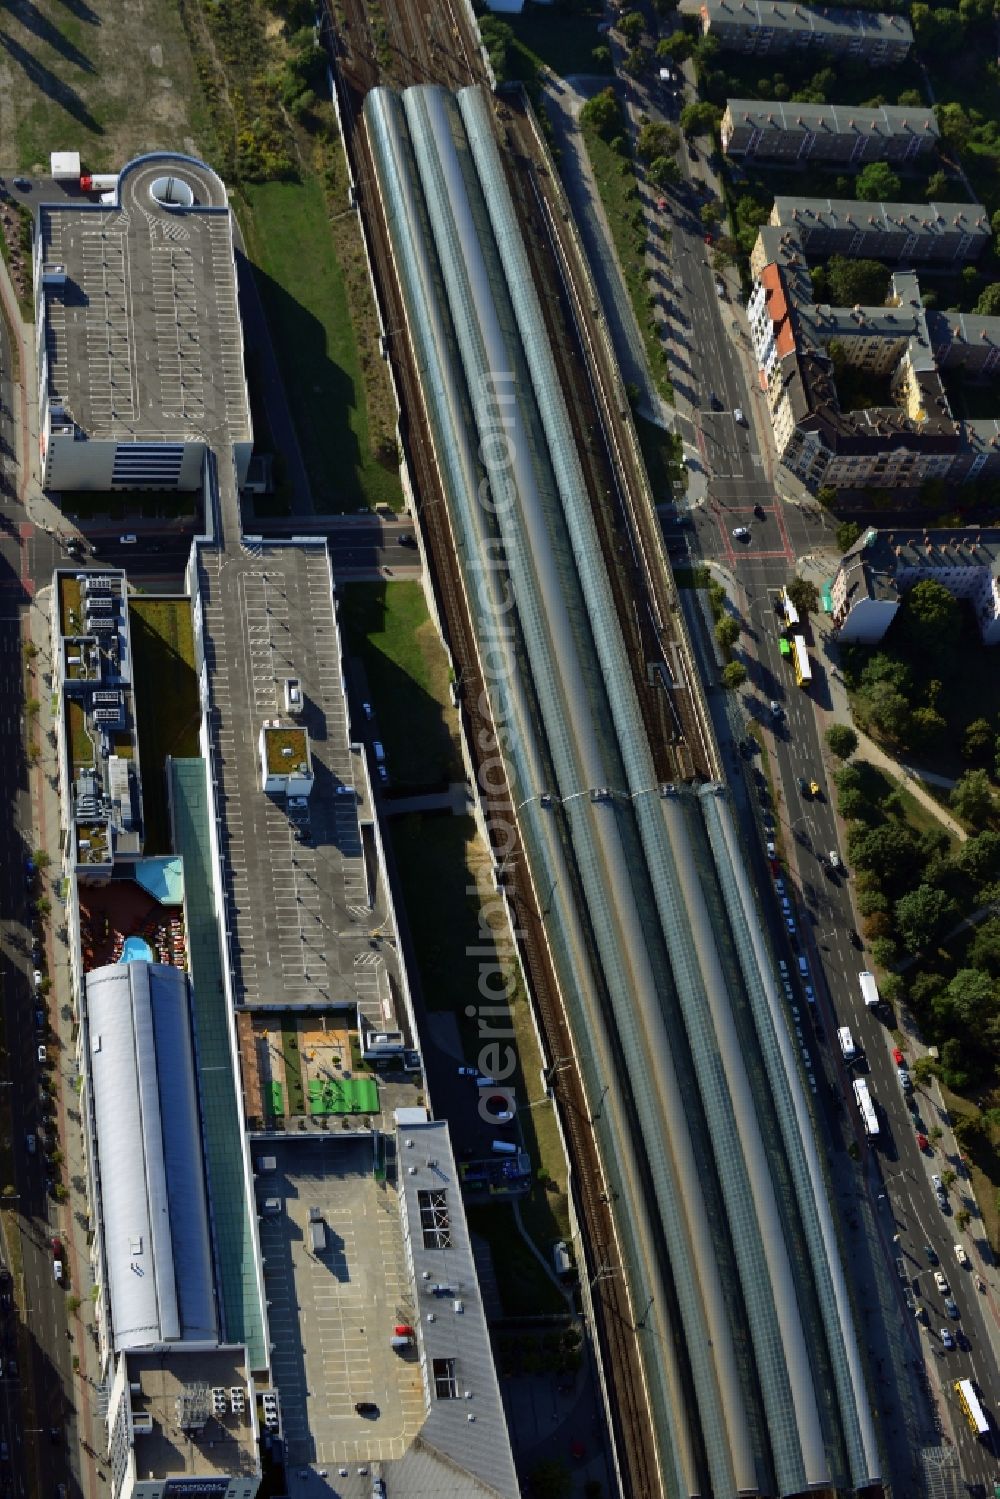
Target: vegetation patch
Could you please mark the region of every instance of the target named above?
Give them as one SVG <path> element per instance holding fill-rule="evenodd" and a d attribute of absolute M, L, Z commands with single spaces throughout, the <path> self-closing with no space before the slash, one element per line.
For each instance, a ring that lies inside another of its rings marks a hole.
<path fill-rule="evenodd" d="M 561 6 L 539 5 L 528 2 L 520 15 L 511 15 L 502 21 L 494 16 L 484 16 L 480 22 L 480 29 L 496 73 L 499 64 L 498 82 L 501 77 L 530 82 L 543 67 L 561 77 L 610 74 L 612 70 L 610 49 L 597 28 L 606 15 L 599 5 L 585 4 L 569 12 Z"/>
<path fill-rule="evenodd" d="M 521 1234 L 511 1206 L 498 1204 L 487 1206 L 469 1203 L 467 1210 L 470 1232 L 486 1240 L 490 1248 L 504 1315 L 509 1317 L 554 1314 L 566 1311 L 565 1299 Z"/>
<path fill-rule="evenodd" d="M 635 168 L 628 152 L 627 126 L 615 91 L 610 87 L 584 105 L 580 115 L 581 132 L 610 229 L 624 280 L 643 341 L 647 361 L 655 386 L 663 398 L 673 402 L 673 389 L 667 373 L 668 363 L 660 325 L 655 316 L 655 300 L 650 287 L 649 268 L 646 261 L 647 225 L 640 197 Z"/>
<path fill-rule="evenodd" d="M 456 716 L 450 701 L 448 664 L 437 630 L 429 615 L 420 583 L 409 582 L 349 584 L 341 590 L 340 621 L 348 651 L 361 660 L 394 785 L 409 787 L 439 787 L 463 775 Z"/>
<path fill-rule="evenodd" d="M 166 757 L 195 758 L 200 754 L 199 731 L 201 714 L 194 662 L 193 627 L 188 599 L 132 599 L 129 605 L 134 667 L 135 710 L 143 777 L 143 799 L 146 853 L 162 855 L 171 851 L 166 778 Z"/>

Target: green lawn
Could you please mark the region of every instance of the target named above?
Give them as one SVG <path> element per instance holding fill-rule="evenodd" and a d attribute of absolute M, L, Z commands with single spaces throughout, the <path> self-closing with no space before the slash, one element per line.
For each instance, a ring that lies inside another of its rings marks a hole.
<path fill-rule="evenodd" d="M 340 620 L 348 651 L 361 660 L 395 788 L 440 786 L 463 775 L 457 739 L 457 719 L 450 703 L 448 663 L 437 632 L 429 615 L 421 586 L 415 582 L 349 584 L 341 590 Z"/>
<path fill-rule="evenodd" d="M 175 492 L 115 491 L 111 492 L 61 492 L 60 507 L 69 518 L 85 520 L 106 517 L 120 521 L 136 516 L 164 519 L 197 516 L 200 508 L 200 491 Z"/>
<path fill-rule="evenodd" d="M 645 260 L 646 226 L 639 200 L 634 168 L 628 158 L 618 154 L 590 127 L 584 124 L 581 128 L 629 296 L 643 341 L 647 361 L 657 389 L 666 400 L 673 402 L 673 393 L 667 370 L 667 357 L 660 330 L 653 313 Z"/>
<path fill-rule="evenodd" d="M 592 57 L 593 50 L 607 40 L 597 32 L 598 23 L 605 18 L 600 7 L 592 5 L 568 15 L 557 7 L 532 5 L 529 1 L 521 15 L 505 15 L 500 18 L 509 25 L 514 33 L 516 50 L 522 54 L 527 65 L 519 70 L 520 75 L 527 76 L 541 65 L 562 77 L 580 74 L 611 74 L 610 62 L 596 63 Z"/>
<path fill-rule="evenodd" d="M 120 0 L 7 0 L 3 7 L 0 54 L 0 98 L 4 99 L 3 168 L 47 171 L 50 151 L 57 148 L 80 150 L 85 168 L 104 172 L 117 170 L 140 151 L 162 148 L 205 151 L 211 132 L 176 1 L 152 6 L 122 4 Z"/>
<path fill-rule="evenodd" d="M 369 423 L 362 374 L 344 277 L 334 253 L 325 199 L 319 179 L 310 175 L 299 182 L 270 182 L 246 187 L 245 196 L 253 220 L 242 219 L 258 285 L 287 390 L 317 508 L 327 512 L 347 512 L 381 503 L 400 508 L 403 499 L 397 468 L 381 465 L 371 453 Z"/>
<path fill-rule="evenodd" d="M 301 1061 L 296 1033 L 283 1028 L 281 1033 L 282 1041 L 282 1052 L 285 1070 L 285 1082 L 288 1094 L 288 1116 L 301 1116 L 306 1114 L 306 1103 L 303 1085 Z"/>
<path fill-rule="evenodd" d="M 413 943 L 425 1005 L 429 1011 L 451 1010 L 464 1031 L 468 1026 L 463 1010 L 475 997 L 484 956 L 475 950 L 491 945 L 479 935 L 479 900 L 467 890 L 475 884 L 470 866 L 471 847 L 477 836 L 473 818 L 441 814 L 413 814 L 387 822 L 400 880 L 404 906 Z M 475 1035 L 470 1025 L 469 1047 L 475 1045 Z"/>
<path fill-rule="evenodd" d="M 490 1243 L 493 1264 L 505 1316 L 527 1316 L 565 1312 L 567 1303 L 521 1236 L 509 1205 L 486 1205 L 470 1203 L 466 1208 L 470 1231 Z"/>
<path fill-rule="evenodd" d="M 200 708 L 194 662 L 193 629 L 190 604 L 186 599 L 131 599 L 129 609 L 134 663 L 134 692 L 142 774 L 146 854 L 163 854 L 171 851 L 165 770 L 167 756 L 194 758 L 199 755 Z"/>

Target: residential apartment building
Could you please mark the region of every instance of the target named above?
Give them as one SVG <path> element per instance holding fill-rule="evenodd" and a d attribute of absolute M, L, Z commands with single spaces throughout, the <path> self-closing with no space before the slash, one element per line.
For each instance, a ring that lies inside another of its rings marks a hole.
<path fill-rule="evenodd" d="M 751 53 L 785 52 L 808 49 L 860 59 L 873 65 L 892 65 L 905 60 L 913 44 L 913 31 L 908 21 L 897 15 L 837 7 L 814 7 L 781 0 L 703 0 L 698 8 L 703 32 L 715 36 L 724 48 Z"/>
<path fill-rule="evenodd" d="M 795 230 L 805 254 L 816 260 L 836 254 L 858 258 L 874 258 L 886 261 L 935 265 L 975 262 L 992 239 L 988 212 L 982 205 L 959 203 L 873 203 L 820 198 L 776 196 L 769 222 L 774 227 Z"/>
<path fill-rule="evenodd" d="M 894 106 L 867 109 L 828 105 L 730 99 L 721 124 L 722 149 L 730 157 L 770 160 L 787 165 L 815 161 L 835 166 L 858 167 L 875 160 L 903 166 L 934 151 L 940 136 L 933 110 Z"/>
<path fill-rule="evenodd" d="M 957 532 L 942 530 L 909 532 L 868 530 L 842 560 L 831 589 L 834 622 L 841 640 L 873 644 L 882 639 L 896 612 L 901 596 L 918 581 L 929 577 L 942 584 L 954 597 L 970 601 L 985 644 L 1000 644 L 1000 531 Z"/>
<path fill-rule="evenodd" d="M 995 418 L 958 421 L 951 408 L 941 372 L 962 367 L 972 374 L 989 373 L 1000 356 L 1000 320 L 928 313 L 922 304 L 917 276 L 907 271 L 895 274 L 885 306 L 838 308 L 816 302 L 800 235 L 793 230 L 763 227 L 750 262 L 755 281 L 747 309 L 761 386 L 765 391 L 776 447 L 783 465 L 809 486 L 911 488 L 930 478 L 971 479 L 986 470 L 1000 469 L 1000 423 Z"/>

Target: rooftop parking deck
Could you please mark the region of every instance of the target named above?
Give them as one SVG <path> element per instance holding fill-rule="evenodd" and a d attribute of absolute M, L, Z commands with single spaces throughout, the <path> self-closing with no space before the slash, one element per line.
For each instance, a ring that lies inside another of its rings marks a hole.
<path fill-rule="evenodd" d="M 365 860 L 359 822 L 359 801 L 367 793 L 360 756 L 351 750 L 326 545 L 297 542 L 293 547 L 248 545 L 237 555 L 200 554 L 198 584 L 202 602 L 206 659 L 209 665 L 213 763 L 223 824 L 220 837 L 237 1004 L 287 1006 L 355 1002 L 377 1030 L 395 1013 L 389 985 L 397 973 L 393 934 L 381 919 L 375 870 Z M 302 729 L 308 731 L 314 780 L 307 807 L 292 807 L 283 796 L 260 791 L 259 735 L 263 722 L 284 714 L 284 681 L 291 675 L 302 681 Z"/>

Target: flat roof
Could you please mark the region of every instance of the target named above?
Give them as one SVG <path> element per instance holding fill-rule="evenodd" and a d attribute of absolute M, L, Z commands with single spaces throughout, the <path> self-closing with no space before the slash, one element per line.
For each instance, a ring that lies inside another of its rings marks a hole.
<path fill-rule="evenodd" d="M 737 99 L 727 99 L 727 108 L 735 125 L 747 125 L 755 129 L 883 136 L 940 135 L 932 109 L 896 106 L 884 106 L 872 109 L 824 104 Z"/>
<path fill-rule="evenodd" d="M 187 1353 L 175 1351 L 126 1355 L 128 1381 L 141 1388 L 129 1392 L 132 1414 L 151 1418 L 152 1428 L 150 1432 L 135 1431 L 134 1454 L 137 1481 L 189 1475 L 193 1477 L 250 1476 L 259 1472 L 251 1415 L 251 1403 L 242 1349 L 223 1348 Z M 183 1428 L 178 1418 L 181 1411 L 195 1412 L 206 1400 L 210 1414 L 201 1430 Z M 210 1390 L 221 1387 L 227 1392 L 226 1412 L 214 1412 Z M 244 1411 L 233 1413 L 228 1393 L 235 1387 L 244 1390 Z"/>
<path fill-rule="evenodd" d="M 223 879 L 235 1000 L 240 1005 L 357 1005 L 373 1029 L 383 1031 L 397 1017 L 392 988 L 401 988 L 393 931 L 370 840 L 367 859 L 359 818 L 369 792 L 360 751 L 352 750 L 329 557 L 325 541 L 298 538 L 289 544 L 255 542 L 252 548 L 222 554 L 209 547 L 198 548 L 198 587 L 204 627 L 214 771 L 225 822 Z M 284 682 L 289 674 L 300 678 L 303 695 L 302 729 L 308 731 L 313 780 L 306 815 L 308 838 L 301 838 L 284 796 L 261 791 L 259 740 L 262 724 L 283 714 Z"/>
<path fill-rule="evenodd" d="M 308 737 L 305 730 L 297 726 L 272 723 L 264 732 L 267 771 L 272 774 L 290 774 L 308 763 Z"/>
<path fill-rule="evenodd" d="M 107 205 L 80 200 L 40 204 L 37 219 L 50 405 L 60 405 L 90 439 L 150 441 L 250 440 L 251 426 L 244 370 L 231 219 L 225 187 L 211 168 L 191 157 L 159 152 L 132 160 L 120 174 L 117 204 Z M 165 194 L 164 182 L 190 187 L 194 203 L 164 206 L 153 193 Z"/>

